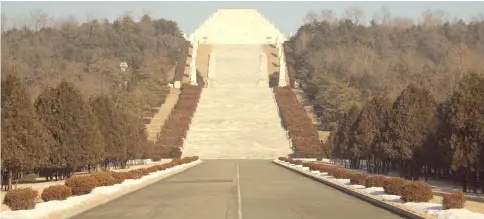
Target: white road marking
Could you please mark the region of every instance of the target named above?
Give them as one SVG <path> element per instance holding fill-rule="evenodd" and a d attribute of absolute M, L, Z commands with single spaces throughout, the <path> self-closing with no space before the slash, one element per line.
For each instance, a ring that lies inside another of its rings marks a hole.
<path fill-rule="evenodd" d="M 242 219 L 242 209 L 241 194 L 240 183 L 239 166 L 237 161 L 237 186 L 238 202 L 238 219 Z"/>

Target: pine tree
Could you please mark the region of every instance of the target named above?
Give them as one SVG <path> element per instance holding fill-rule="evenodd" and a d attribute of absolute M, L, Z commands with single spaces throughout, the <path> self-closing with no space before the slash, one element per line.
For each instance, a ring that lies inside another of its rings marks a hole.
<path fill-rule="evenodd" d="M 360 155 L 361 158 L 366 158 L 367 162 L 367 170 L 371 172 L 381 172 L 380 166 L 382 161 L 388 161 L 389 154 L 382 153 L 387 150 L 377 147 L 385 144 L 377 144 L 380 136 L 385 129 L 385 125 L 387 121 L 392 102 L 386 96 L 379 96 L 374 98 L 364 106 L 360 115 L 356 123 L 357 123 L 355 130 L 355 145 L 354 149 L 355 153 Z"/>
<path fill-rule="evenodd" d="M 48 150 L 47 146 L 50 142 L 51 138 L 47 133 L 44 128 L 39 122 L 25 87 L 17 77 L 9 73 L 2 77 L 1 96 L 2 121 L 1 126 L 1 151 L 2 167 L 8 171 L 9 178 L 8 181 L 8 188 L 11 189 L 12 181 L 11 181 L 13 173 L 18 173 L 19 171 L 28 170 L 44 165 L 47 160 Z"/>
<path fill-rule="evenodd" d="M 451 139 L 450 143 L 452 148 L 453 153 L 452 166 L 454 170 L 463 170 L 464 176 L 481 171 L 484 167 L 484 87 L 482 86 L 484 82 L 484 77 L 475 73 L 471 73 L 462 79 L 457 90 L 452 94 L 450 101 L 450 123 L 452 130 Z M 466 190 L 465 181 L 464 182 L 464 191 Z"/>
<path fill-rule="evenodd" d="M 355 158 L 351 157 L 350 148 L 352 148 L 354 143 L 354 138 L 355 124 L 358 117 L 360 113 L 360 107 L 354 104 L 350 109 L 344 116 L 339 124 L 333 140 L 333 150 L 332 154 L 336 157 L 346 159 Z M 355 167 L 352 165 L 353 169 Z"/>
<path fill-rule="evenodd" d="M 41 121 L 54 138 L 55 142 L 51 148 L 51 166 L 54 168 L 67 168 L 67 172 L 71 172 L 76 168 L 85 165 L 94 165 L 98 164 L 104 159 L 103 155 L 104 151 L 104 141 L 98 127 L 98 123 L 94 118 L 78 90 L 71 83 L 63 81 L 55 88 L 46 89 L 40 94 L 35 103 L 35 107 Z"/>
<path fill-rule="evenodd" d="M 92 112 L 97 121 L 105 143 L 104 160 L 106 167 L 109 162 L 125 162 L 127 159 L 127 138 L 124 127 L 125 123 L 122 116 L 122 112 L 118 109 L 112 99 L 104 95 L 100 96 L 92 97 L 89 102 Z"/>
<path fill-rule="evenodd" d="M 404 90 L 394 103 L 392 108 L 389 120 L 389 135 L 392 146 L 399 156 L 397 159 L 401 161 L 403 166 L 401 175 L 409 179 L 418 179 L 419 169 L 419 159 L 422 160 L 422 151 L 423 145 L 427 144 L 434 130 L 437 119 L 436 112 L 436 102 L 428 90 L 416 86 L 411 84 Z"/>

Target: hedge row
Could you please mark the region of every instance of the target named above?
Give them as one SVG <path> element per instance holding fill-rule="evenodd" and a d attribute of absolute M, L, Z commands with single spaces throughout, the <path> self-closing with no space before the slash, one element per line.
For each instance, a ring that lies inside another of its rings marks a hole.
<path fill-rule="evenodd" d="M 289 86 L 274 88 L 275 97 L 283 122 L 285 128 L 288 132 L 291 141 L 295 156 L 299 158 L 307 158 L 322 157 L 323 153 L 323 146 L 319 139 L 317 129 L 308 116 L 303 106 L 298 101 L 295 94 Z"/>
<path fill-rule="evenodd" d="M 98 172 L 83 176 L 79 176 L 70 178 L 65 181 L 65 185 L 55 185 L 44 189 L 40 197 L 45 202 L 53 200 L 64 200 L 71 196 L 83 195 L 88 194 L 96 187 L 103 186 L 109 186 L 122 183 L 125 179 L 138 179 L 150 173 L 164 170 L 175 166 L 192 162 L 198 160 L 197 156 L 192 157 L 185 157 L 181 159 L 174 159 L 168 163 L 157 165 L 148 168 L 144 168 L 128 171 L 130 172 Z M 21 189 L 15 189 L 8 192 L 5 196 L 4 203 L 12 210 L 26 210 L 33 209 L 38 199 L 38 192 L 30 188 L 23 188 Z"/>
<path fill-rule="evenodd" d="M 372 175 L 364 173 L 352 171 L 344 168 L 326 165 L 321 163 L 309 162 L 304 162 L 290 158 L 280 157 L 279 160 L 306 167 L 313 171 L 325 172 L 337 179 L 350 179 L 350 184 L 362 185 L 368 188 L 371 187 L 383 187 L 385 193 L 391 195 L 399 195 L 403 201 L 410 202 L 429 202 L 433 197 L 432 189 L 430 185 L 424 182 L 418 181 L 411 181 L 397 177 L 387 177 L 380 175 Z M 445 209 L 456 208 L 462 208 L 465 202 L 465 195 L 462 193 L 445 194 L 442 203 Z"/>
<path fill-rule="evenodd" d="M 182 147 L 193 116 L 195 112 L 201 93 L 202 89 L 201 87 L 187 84 L 183 84 L 179 98 L 177 102 L 158 136 L 155 146 L 157 153 L 163 158 L 174 158 L 181 157 L 181 152 L 180 148 Z"/>

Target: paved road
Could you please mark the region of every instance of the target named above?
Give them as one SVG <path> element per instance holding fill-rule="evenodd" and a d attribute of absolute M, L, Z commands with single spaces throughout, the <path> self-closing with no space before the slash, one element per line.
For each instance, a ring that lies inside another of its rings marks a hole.
<path fill-rule="evenodd" d="M 205 160 L 203 164 L 119 198 L 73 217 L 73 219 L 95 219 L 99 218 L 108 219 L 237 219 L 241 216 L 246 219 L 294 219 L 299 218 L 310 219 L 314 218 L 347 219 L 355 218 L 360 219 L 379 219 L 402 218 L 396 215 L 295 173 L 273 164 L 267 160 Z M 239 196 L 241 201 L 239 206 Z"/>

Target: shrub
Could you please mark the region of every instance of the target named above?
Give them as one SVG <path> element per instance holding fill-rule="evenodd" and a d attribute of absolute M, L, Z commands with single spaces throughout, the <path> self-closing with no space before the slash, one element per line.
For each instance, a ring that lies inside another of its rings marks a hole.
<path fill-rule="evenodd" d="M 165 166 L 161 165 L 157 165 L 153 167 L 156 167 L 157 171 L 160 171 L 165 169 Z"/>
<path fill-rule="evenodd" d="M 120 184 L 121 183 L 126 179 L 128 178 L 126 172 L 110 172 L 111 176 L 116 180 L 116 184 Z"/>
<path fill-rule="evenodd" d="M 151 173 L 159 171 L 157 170 L 159 169 L 155 166 L 152 166 L 146 169 Z"/>
<path fill-rule="evenodd" d="M 396 177 L 392 177 L 384 180 L 383 187 L 386 194 L 395 195 L 397 195 L 401 196 L 402 194 L 403 189 L 406 183 L 408 183 L 408 181 L 402 178 Z"/>
<path fill-rule="evenodd" d="M 53 200 L 65 200 L 69 197 L 73 195 L 72 190 L 71 188 L 65 185 L 55 185 L 51 186 L 48 186 L 50 187 L 44 189 L 41 195 L 42 200 L 45 202 Z"/>
<path fill-rule="evenodd" d="M 403 188 L 401 199 L 407 202 L 426 202 L 430 200 L 433 196 L 431 188 L 431 186 L 426 183 L 417 181 L 411 181 L 406 184 Z"/>
<path fill-rule="evenodd" d="M 144 173 L 139 170 L 132 170 L 128 172 L 131 174 L 131 179 L 141 179 L 139 178 L 143 177 Z"/>
<path fill-rule="evenodd" d="M 182 160 L 178 158 L 173 158 L 175 159 L 171 159 L 173 160 L 168 163 L 172 163 L 173 165 L 177 165 L 182 164 Z"/>
<path fill-rule="evenodd" d="M 319 167 L 323 165 L 322 164 L 310 162 L 306 162 L 308 163 L 304 163 L 303 166 L 308 167 L 310 167 L 308 168 L 312 171 L 319 170 Z"/>
<path fill-rule="evenodd" d="M 370 187 L 382 187 L 385 179 L 386 179 L 386 177 L 378 175 L 372 175 L 374 176 L 369 176 L 365 181 L 365 187 L 369 188 Z"/>
<path fill-rule="evenodd" d="M 323 165 L 319 165 L 321 166 L 318 166 L 318 170 L 321 172 L 325 172 L 329 175 L 333 175 L 333 173 L 336 169 L 335 167 Z"/>
<path fill-rule="evenodd" d="M 124 175 L 125 179 L 135 179 L 135 175 L 131 172 L 119 172 L 122 173 Z"/>
<path fill-rule="evenodd" d="M 91 176 L 92 176 L 98 181 L 98 185 L 96 186 L 110 186 L 116 184 L 117 182 L 116 178 L 114 178 L 110 172 L 96 172 L 91 174 Z"/>
<path fill-rule="evenodd" d="M 38 196 L 38 192 L 34 190 L 31 188 L 23 188 L 21 189 L 14 189 L 7 192 L 4 199 L 4 204 L 5 204 L 12 210 L 25 210 L 34 209 Z"/>
<path fill-rule="evenodd" d="M 138 169 L 143 175 L 147 175 L 151 172 L 146 168 L 142 168 Z"/>
<path fill-rule="evenodd" d="M 303 163 L 303 161 L 301 160 L 295 160 L 294 163 L 296 165 L 302 165 Z"/>
<path fill-rule="evenodd" d="M 357 174 L 353 174 L 350 178 L 351 185 L 352 184 L 361 185 L 365 185 L 365 182 L 368 177 L 369 177 L 368 174 L 362 173 L 355 173 Z"/>
<path fill-rule="evenodd" d="M 460 192 L 456 193 L 444 194 L 442 202 L 444 209 L 454 209 L 463 208 L 466 200 L 464 193 Z"/>
<path fill-rule="evenodd" d="M 337 168 L 333 171 L 332 175 L 337 179 L 349 179 L 353 174 L 352 172 L 347 170 L 343 168 Z"/>
<path fill-rule="evenodd" d="M 68 179 L 65 181 L 65 185 L 71 188 L 72 190 L 72 194 L 75 195 L 82 195 L 89 194 L 99 183 L 96 179 L 96 178 L 91 175 L 87 175 L 89 176 L 82 176 L 72 177 Z"/>

